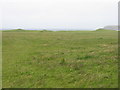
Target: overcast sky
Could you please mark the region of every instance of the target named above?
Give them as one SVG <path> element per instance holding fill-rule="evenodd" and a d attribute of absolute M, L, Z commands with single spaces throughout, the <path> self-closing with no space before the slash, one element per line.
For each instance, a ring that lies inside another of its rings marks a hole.
<path fill-rule="evenodd" d="M 2 22 L 0 19 L 0 23 L 3 23 L 2 24 L 2 28 L 0 24 L 0 29 L 1 28 L 12 29 L 22 28 L 23 29 L 51 29 L 56 30 L 63 29 L 67 30 L 67 29 L 71 30 L 80 29 L 96 30 L 95 29 L 103 27 L 107 25 L 117 25 L 118 21 L 118 1 L 120 0 L 2 0 L 2 6 L 0 4 L 0 8 L 2 7 L 2 12 L 0 12 L 0 17 L 2 13 L 2 18 L 1 16 Z"/>

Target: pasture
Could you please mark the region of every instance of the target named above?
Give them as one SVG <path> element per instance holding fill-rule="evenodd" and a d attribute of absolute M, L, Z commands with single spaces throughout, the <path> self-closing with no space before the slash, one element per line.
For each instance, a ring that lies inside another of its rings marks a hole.
<path fill-rule="evenodd" d="M 3 31 L 2 34 L 3 41 L 2 42 L 2 51 L 3 65 L 2 63 L 3 69 L 3 79 L 2 77 L 3 83 L 3 88 L 117 88 L 118 86 L 118 60 L 117 58 L 118 54 L 117 49 L 118 51 L 118 32 L 116 31 L 107 30 L 89 31 L 32 31 L 16 30 L 13 30 L 9 31 Z"/>

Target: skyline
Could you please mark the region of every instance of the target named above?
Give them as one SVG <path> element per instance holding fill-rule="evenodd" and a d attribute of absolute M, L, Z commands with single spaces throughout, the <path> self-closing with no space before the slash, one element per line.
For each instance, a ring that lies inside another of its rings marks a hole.
<path fill-rule="evenodd" d="M 79 30 L 94 30 L 98 28 L 103 28 L 104 26 L 113 25 L 117 25 L 118 23 L 118 5 L 117 5 L 119 0 L 48 0 L 25 0 L 27 1 L 21 0 L 5 0 L 3 1 L 2 2 L 2 8 L 1 17 L 2 17 L 0 21 L 2 21 L 0 25 L 0 29 L 23 29 L 37 29 L 43 30 L 41 29 L 56 30 Z"/>

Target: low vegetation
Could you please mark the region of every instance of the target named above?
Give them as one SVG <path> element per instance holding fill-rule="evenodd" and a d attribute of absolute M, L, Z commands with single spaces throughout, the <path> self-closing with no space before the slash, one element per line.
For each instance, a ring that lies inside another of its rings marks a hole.
<path fill-rule="evenodd" d="M 76 31 L 56 32 L 52 31 L 50 32 L 46 31 L 40 32 L 42 31 L 32 31 L 20 30 L 16 31 L 12 30 L 13 31 L 3 31 L 3 44 L 2 42 L 3 48 L 3 82 L 3 88 L 117 88 L 118 86 L 118 71 L 117 48 L 118 50 L 117 43 L 118 45 L 117 36 L 118 31 L 109 31 L 111 30 L 105 31 Z"/>

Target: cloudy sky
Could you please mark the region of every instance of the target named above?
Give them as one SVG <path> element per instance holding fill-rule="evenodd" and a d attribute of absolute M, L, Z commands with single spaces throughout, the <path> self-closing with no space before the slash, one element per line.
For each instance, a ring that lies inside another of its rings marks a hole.
<path fill-rule="evenodd" d="M 2 0 L 1 2 L 0 9 L 2 9 L 0 13 L 0 28 L 9 29 L 15 29 L 19 28 L 26 29 L 44 29 L 61 30 L 65 29 L 66 30 L 95 30 L 95 29 L 103 27 L 107 25 L 117 25 L 118 19 L 118 1 L 120 0 Z M 1 25 L 2 23 L 2 27 Z"/>

